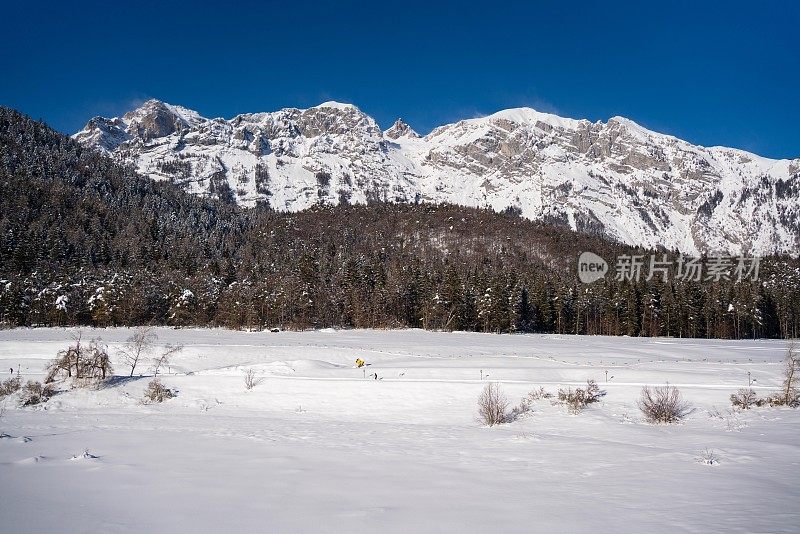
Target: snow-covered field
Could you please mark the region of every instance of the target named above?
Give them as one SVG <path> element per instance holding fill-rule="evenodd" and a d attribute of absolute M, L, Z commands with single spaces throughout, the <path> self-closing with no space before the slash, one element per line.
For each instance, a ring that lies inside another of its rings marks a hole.
<path fill-rule="evenodd" d="M 731 412 L 728 396 L 752 377 L 760 394 L 780 384 L 784 341 L 724 341 L 390 331 L 244 332 L 158 329 L 159 344 L 182 342 L 186 347 L 162 378 L 179 396 L 156 406 L 139 403 L 149 378 L 119 379 L 101 390 L 73 390 L 60 393 L 38 408 L 21 409 L 9 402 L 0 429 L 11 436 L 0 440 L 0 530 L 7 532 L 235 532 L 681 532 L 800 532 L 800 409 L 761 408 L 742 413 Z M 476 422 L 476 399 L 487 381 L 498 381 L 513 404 L 530 390 L 580 384 L 592 377 L 609 393 L 577 416 L 542 400 L 532 414 L 509 424 L 488 428 Z M 0 373 L 21 367 L 22 377 L 42 379 L 44 364 L 71 341 L 72 330 L 59 329 L 0 331 Z M 655 426 L 644 423 L 635 403 L 642 384 L 676 384 L 696 409 L 681 425 Z M 131 334 L 128 329 L 84 330 L 84 337 L 99 336 L 114 349 Z M 246 392 L 242 375 L 251 367 L 265 380 Z M 719 461 L 711 466 L 700 461 L 708 449 Z M 369 363 L 365 370 L 353 367 L 357 356 Z M 116 374 L 127 375 L 125 367 L 116 365 Z"/>

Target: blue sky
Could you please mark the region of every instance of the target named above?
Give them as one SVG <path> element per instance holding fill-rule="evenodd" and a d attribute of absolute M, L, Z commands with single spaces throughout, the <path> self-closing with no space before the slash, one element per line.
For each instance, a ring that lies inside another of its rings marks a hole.
<path fill-rule="evenodd" d="M 800 157 L 800 4 L 793 2 L 482 2 L 400 2 L 240 2 L 233 8 L 222 2 L 7 2 L 3 8 L 4 25 L 0 37 L 0 104 L 14 107 L 71 134 L 94 115 L 118 115 L 152 97 L 189 107 L 206 116 L 230 117 L 238 113 L 311 106 L 328 99 L 355 103 L 386 128 L 400 115 L 422 134 L 443 123 L 488 114 L 503 108 L 526 106 L 571 117 L 601 120 L 620 114 L 649 127 L 704 145 L 728 145 L 775 157 Z"/>

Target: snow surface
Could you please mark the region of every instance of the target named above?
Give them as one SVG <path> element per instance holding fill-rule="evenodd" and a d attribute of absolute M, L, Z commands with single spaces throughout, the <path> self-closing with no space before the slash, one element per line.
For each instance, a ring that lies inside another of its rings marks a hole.
<path fill-rule="evenodd" d="M 784 341 L 730 341 L 387 331 L 244 332 L 158 329 L 159 344 L 182 342 L 187 348 L 174 359 L 162 381 L 179 395 L 159 405 L 139 404 L 149 377 L 123 378 L 127 370 L 118 363 L 113 383 L 101 389 L 60 392 L 42 407 L 22 409 L 7 401 L 0 427 L 0 517 L 5 532 L 140 532 L 148 530 L 181 532 L 244 531 L 273 532 L 797 532 L 800 518 L 800 410 L 769 408 L 730 412 L 728 396 L 752 377 L 760 394 L 779 385 Z M 609 394 L 577 416 L 545 401 L 535 404 L 533 414 L 500 427 L 485 428 L 475 421 L 476 398 L 487 381 L 498 381 L 514 405 L 530 390 L 580 384 L 593 377 Z M 0 371 L 20 366 L 24 378 L 41 378 L 45 363 L 71 341 L 71 329 L 21 329 L 0 332 Z M 682 425 L 655 426 L 644 423 L 634 403 L 642 384 L 668 383 L 678 386 L 696 409 Z M 84 337 L 101 336 L 114 352 L 130 329 L 84 330 Z M 265 380 L 248 392 L 244 389 L 243 373 L 250 368 Z M 357 356 L 367 361 L 365 370 L 353 367 Z M 707 450 L 716 458 L 709 466 Z"/>

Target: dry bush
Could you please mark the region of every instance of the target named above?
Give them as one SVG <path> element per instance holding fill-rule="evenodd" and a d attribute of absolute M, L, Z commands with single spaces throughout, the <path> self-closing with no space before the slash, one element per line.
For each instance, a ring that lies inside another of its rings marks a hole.
<path fill-rule="evenodd" d="M 244 382 L 246 390 L 250 390 L 252 389 L 264 381 L 264 377 L 258 377 L 253 369 L 246 369 L 244 377 Z"/>
<path fill-rule="evenodd" d="M 696 459 L 698 463 L 705 465 L 716 465 L 720 463 L 719 457 L 714 451 L 709 449 L 705 449 Z"/>
<path fill-rule="evenodd" d="M 560 389 L 558 393 L 558 403 L 565 404 L 572 413 L 578 413 L 589 404 L 597 402 L 606 394 L 606 391 L 600 390 L 598 384 L 593 380 L 588 380 L 586 389 L 578 388 L 574 389 L 570 388 L 566 390 Z"/>
<path fill-rule="evenodd" d="M 499 385 L 495 383 L 489 383 L 484 388 L 478 399 L 478 421 L 486 425 L 493 426 L 506 422 L 506 412 L 509 403 L 505 395 Z"/>
<path fill-rule="evenodd" d="M 748 409 L 753 406 L 759 406 L 760 402 L 755 391 L 749 388 L 742 388 L 730 396 L 731 403 L 735 407 L 743 410 Z"/>
<path fill-rule="evenodd" d="M 54 393 L 54 391 L 51 384 L 42 384 L 41 382 L 29 380 L 23 388 L 20 394 L 20 405 L 25 406 L 30 406 L 39 404 L 47 401 Z"/>
<path fill-rule="evenodd" d="M 785 393 L 781 391 L 758 400 L 756 405 L 761 406 L 768 405 L 772 407 L 786 406 L 795 408 L 800 405 L 800 398 L 796 395 L 787 397 Z"/>
<path fill-rule="evenodd" d="M 649 423 L 675 423 L 685 418 L 692 410 L 691 406 L 688 402 L 684 401 L 679 390 L 673 386 L 666 386 L 652 387 L 646 386 L 642 388 L 640 399 L 637 401 L 637 405 Z"/>
<path fill-rule="evenodd" d="M 144 393 L 144 404 L 156 403 L 160 403 L 164 401 L 176 397 L 175 393 L 170 389 L 164 386 L 157 377 L 150 381 L 147 388 Z"/>
<path fill-rule="evenodd" d="M 525 399 L 529 404 L 536 401 L 541 400 L 553 398 L 553 394 L 547 391 L 541 386 L 539 389 L 529 392 Z"/>
<path fill-rule="evenodd" d="M 19 375 L 16 375 L 4 381 L 0 382 L 0 398 L 2 398 L 18 391 L 21 387 L 21 379 Z"/>
<path fill-rule="evenodd" d="M 533 409 L 533 404 L 538 401 L 552 398 L 553 394 L 540 387 L 539 389 L 533 390 L 523 397 L 518 405 L 514 407 L 506 414 L 505 418 L 506 422 L 511 422 L 522 416 L 530 413 Z"/>

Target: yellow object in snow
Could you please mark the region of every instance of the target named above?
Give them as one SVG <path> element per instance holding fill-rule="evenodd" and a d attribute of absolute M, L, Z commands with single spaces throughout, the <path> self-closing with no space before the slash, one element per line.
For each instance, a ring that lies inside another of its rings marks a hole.
<path fill-rule="evenodd" d="M 359 358 L 358 357 L 355 361 L 356 366 L 359 368 L 363 367 L 365 365 L 365 361 L 363 359 Z"/>

